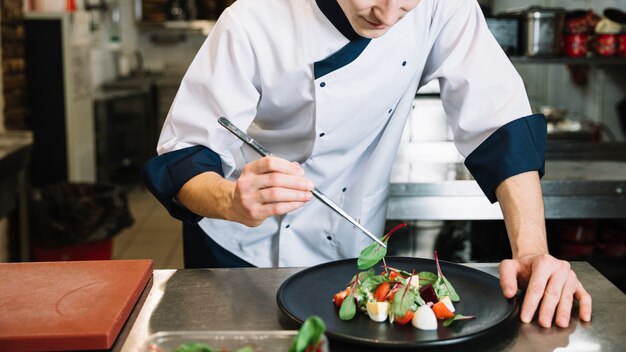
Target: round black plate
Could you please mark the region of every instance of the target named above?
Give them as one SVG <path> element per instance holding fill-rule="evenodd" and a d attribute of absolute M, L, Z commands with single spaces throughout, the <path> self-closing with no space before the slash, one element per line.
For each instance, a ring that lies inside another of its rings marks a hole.
<path fill-rule="evenodd" d="M 475 315 L 476 319 L 456 322 L 451 327 L 443 327 L 440 321 L 438 330 L 428 331 L 416 329 L 410 324 L 402 326 L 394 324 L 373 322 L 365 313 L 358 312 L 355 318 L 349 321 L 342 321 L 332 300 L 334 294 L 344 289 L 353 276 L 359 271 L 356 264 L 356 258 L 331 262 L 308 268 L 293 275 L 282 284 L 277 293 L 277 302 L 282 312 L 294 322 L 301 324 L 311 315 L 316 315 L 322 318 L 326 324 L 326 332 L 330 337 L 354 343 L 384 347 L 421 347 L 453 344 L 478 337 L 505 323 L 516 314 L 518 305 L 516 299 L 507 300 L 503 295 L 497 278 L 484 272 L 458 264 L 440 261 L 442 272 L 451 283 L 461 298 L 461 302 L 455 303 L 456 312 L 465 315 Z M 387 257 L 386 261 L 389 266 L 411 272 L 429 271 L 436 273 L 436 265 L 434 260 L 398 257 Z"/>

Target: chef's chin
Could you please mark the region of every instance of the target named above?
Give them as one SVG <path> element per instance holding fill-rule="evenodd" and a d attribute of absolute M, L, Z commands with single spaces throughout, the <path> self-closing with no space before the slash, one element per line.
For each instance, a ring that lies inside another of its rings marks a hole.
<path fill-rule="evenodd" d="M 391 27 L 384 27 L 386 28 L 379 29 L 359 28 L 355 28 L 355 30 L 361 37 L 368 38 L 372 39 L 380 37 L 386 33 L 390 28 Z"/>

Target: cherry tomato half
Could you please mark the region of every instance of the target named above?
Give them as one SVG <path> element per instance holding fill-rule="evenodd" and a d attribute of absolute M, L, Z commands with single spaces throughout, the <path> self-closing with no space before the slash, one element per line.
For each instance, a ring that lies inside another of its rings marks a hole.
<path fill-rule="evenodd" d="M 414 316 L 414 312 L 410 310 L 408 310 L 402 317 L 394 319 L 394 323 L 396 323 L 400 325 L 404 325 L 412 320 L 413 316 Z"/>
<path fill-rule="evenodd" d="M 333 302 L 337 307 L 341 307 L 342 304 L 347 295 L 350 293 L 351 289 L 352 288 L 346 288 L 348 289 L 339 292 L 335 294 L 333 298 Z"/>
<path fill-rule="evenodd" d="M 374 298 L 379 302 L 382 302 L 386 300 L 388 295 L 390 291 L 390 285 L 388 282 L 384 282 L 378 286 L 374 294 Z"/>

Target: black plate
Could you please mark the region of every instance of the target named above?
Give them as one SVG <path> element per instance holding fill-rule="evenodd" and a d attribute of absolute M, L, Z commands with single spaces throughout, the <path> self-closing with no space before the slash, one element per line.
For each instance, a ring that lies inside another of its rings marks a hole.
<path fill-rule="evenodd" d="M 350 342 L 381 347 L 421 347 L 451 344 L 469 340 L 480 336 L 505 323 L 517 314 L 518 306 L 516 299 L 507 300 L 503 295 L 497 278 L 484 272 L 458 264 L 440 261 L 442 272 L 451 283 L 461 298 L 461 302 L 455 303 L 456 312 L 465 315 L 475 315 L 476 319 L 456 322 L 451 327 L 443 327 L 440 321 L 438 330 L 428 331 L 416 329 L 410 324 L 402 326 L 375 322 L 362 312 L 357 312 L 357 316 L 349 321 L 342 321 L 338 315 L 338 310 L 332 302 L 333 295 L 345 288 L 347 284 L 358 271 L 355 258 L 331 262 L 308 268 L 293 275 L 282 284 L 277 293 L 277 302 L 282 312 L 294 322 L 301 324 L 311 315 L 317 315 L 323 319 L 327 327 L 327 335 L 333 338 Z M 435 260 L 397 257 L 386 257 L 389 266 L 412 272 L 428 271 L 436 272 Z"/>

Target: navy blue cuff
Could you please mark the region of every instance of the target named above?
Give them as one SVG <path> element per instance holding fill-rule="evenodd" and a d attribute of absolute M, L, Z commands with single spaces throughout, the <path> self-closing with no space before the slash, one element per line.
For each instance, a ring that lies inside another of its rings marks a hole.
<path fill-rule="evenodd" d="M 545 155 L 547 140 L 547 126 L 545 117 L 541 114 L 535 114 L 515 120 L 501 127 L 475 149 L 465 160 L 465 164 L 485 194 L 493 204 L 497 201 L 495 190 L 500 183 L 509 177 L 529 171 L 538 171 L 541 178 L 545 172 Z"/>
<path fill-rule="evenodd" d="M 195 146 L 171 152 L 153 158 L 148 161 L 144 167 L 142 177 L 145 185 L 148 189 L 165 207 L 172 216 L 180 220 L 194 224 L 201 220 L 202 217 L 188 210 L 175 199 L 175 196 L 185 183 L 195 176 L 204 172 L 213 171 L 223 176 L 223 172 L 219 155 L 211 150 L 203 146 Z"/>

